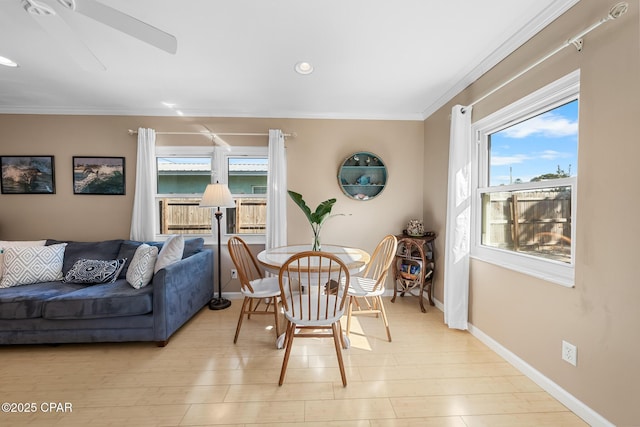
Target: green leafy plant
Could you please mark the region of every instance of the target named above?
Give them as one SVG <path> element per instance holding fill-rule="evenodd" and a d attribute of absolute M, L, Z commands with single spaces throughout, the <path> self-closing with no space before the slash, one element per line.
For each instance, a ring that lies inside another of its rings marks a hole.
<path fill-rule="evenodd" d="M 343 214 L 330 215 L 333 206 L 336 202 L 336 198 L 329 199 L 324 201 L 319 204 L 313 213 L 304 200 L 302 195 L 290 190 L 287 192 L 294 202 L 299 206 L 306 216 L 313 231 L 314 237 L 312 250 L 317 251 L 321 251 L 320 238 L 320 232 L 323 224 L 330 217 Z"/>

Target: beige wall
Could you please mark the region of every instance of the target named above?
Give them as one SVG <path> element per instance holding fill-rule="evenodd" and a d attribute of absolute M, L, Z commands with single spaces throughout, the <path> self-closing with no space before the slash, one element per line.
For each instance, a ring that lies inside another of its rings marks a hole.
<path fill-rule="evenodd" d="M 135 182 L 136 137 L 128 135 L 127 130 L 146 126 L 162 131 L 200 131 L 206 128 L 221 132 L 267 132 L 269 128 L 280 128 L 297 136 L 286 140 L 289 188 L 302 194 L 312 210 L 320 202 L 333 197 L 338 199 L 332 212 L 350 214 L 330 219 L 322 229 L 322 242 L 356 246 L 372 252 L 379 240 L 387 233 L 399 234 L 410 218 L 421 218 L 423 185 L 422 167 L 423 149 L 423 124 L 417 121 L 298 120 L 286 119 L 200 118 L 93 116 L 0 115 L 0 155 L 55 155 L 55 195 L 0 195 L 0 240 L 26 240 L 48 238 L 88 241 L 117 238 L 128 238 Z M 124 156 L 126 160 L 126 196 L 73 195 L 71 163 L 73 155 L 90 156 Z M 356 201 L 345 196 L 338 186 L 337 171 L 343 160 L 355 151 L 370 151 L 381 157 L 388 169 L 387 188 L 377 197 L 368 201 Z M 288 239 L 290 243 L 311 243 L 312 234 L 306 218 L 296 205 L 288 200 Z M 198 136 L 158 135 L 157 145 L 211 145 L 209 139 Z M 222 266 L 224 291 L 239 291 L 239 284 L 230 278 L 231 263 L 224 247 Z M 267 145 L 267 137 L 224 137 L 231 145 Z"/>
<path fill-rule="evenodd" d="M 269 127 L 297 133 L 297 137 L 287 140 L 289 188 L 299 191 L 312 206 L 332 196 L 339 199 L 333 211 L 352 215 L 334 218 L 324 226 L 323 241 L 359 246 L 370 251 L 385 233 L 398 233 L 411 217 L 424 218 L 426 227 L 436 230 L 440 272 L 443 264 L 450 106 L 471 102 L 604 15 L 609 4 L 600 0 L 584 0 L 423 123 L 393 121 L 57 116 L 0 115 L 0 155 L 56 155 L 56 195 L 0 195 L 0 239 L 33 239 L 48 238 L 90 240 L 128 237 L 135 175 L 135 139 L 125 132 L 140 126 L 173 131 L 197 131 L 206 126 L 219 132 L 265 132 Z M 637 186 L 640 180 L 638 132 L 640 63 L 638 1 L 630 1 L 630 13 L 587 36 L 581 54 L 570 47 L 474 108 L 473 118 L 478 119 L 580 67 L 581 85 L 578 209 L 576 249 L 576 287 L 571 290 L 475 260 L 471 264 L 470 320 L 477 327 L 613 423 L 623 426 L 640 423 L 640 375 L 636 366 L 640 345 L 636 328 L 640 321 L 640 312 L 635 306 L 640 297 L 636 268 L 640 227 L 636 212 L 640 209 Z M 73 196 L 71 181 L 71 157 L 75 155 L 126 156 L 127 196 Z M 340 162 L 353 151 L 373 151 L 386 162 L 389 172 L 388 186 L 378 198 L 364 202 L 349 200 L 338 188 L 336 176 Z M 289 243 L 310 242 L 311 231 L 299 209 L 289 201 Z M 574 367 L 560 360 L 560 345 L 563 338 L 578 346 L 578 367 Z M 158 138 L 159 145 L 209 144 L 198 137 L 163 137 Z M 235 291 L 238 285 L 228 279 L 229 262 L 225 254 L 222 271 L 226 290 Z M 228 138 L 233 145 L 266 145 L 266 140 Z M 442 274 L 436 274 L 436 297 L 442 301 Z"/>
<path fill-rule="evenodd" d="M 640 371 L 637 366 L 640 343 L 638 337 L 640 289 L 637 270 L 640 235 L 638 185 L 640 181 L 638 125 L 640 114 L 640 73 L 638 1 L 631 1 L 628 13 L 618 20 L 602 26 L 587 36 L 582 53 L 570 47 L 476 106 L 473 112 L 473 122 L 576 69 L 581 68 L 580 126 L 575 288 L 566 288 L 476 260 L 471 262 L 471 288 L 470 321 L 478 328 L 614 424 L 622 426 L 640 425 Z M 429 185 L 429 174 L 435 174 L 435 181 L 446 181 L 449 135 L 449 113 L 452 105 L 470 103 L 605 15 L 612 4 L 598 0 L 583 0 L 537 36 L 464 91 L 425 122 L 425 166 L 432 172 L 425 172 L 425 217 L 435 224 L 440 234 L 444 234 L 446 189 Z M 578 366 L 574 367 L 561 360 L 561 343 L 563 339 L 578 346 Z M 437 295 L 441 301 L 442 293 L 439 285 Z M 444 239 L 439 239 L 439 247 L 443 249 Z"/>

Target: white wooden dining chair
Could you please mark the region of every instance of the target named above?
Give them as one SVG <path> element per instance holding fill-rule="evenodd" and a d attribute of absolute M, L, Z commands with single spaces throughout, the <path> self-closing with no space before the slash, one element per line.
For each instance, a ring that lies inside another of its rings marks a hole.
<path fill-rule="evenodd" d="M 292 347 L 295 338 L 321 338 L 326 337 L 333 338 L 343 385 L 347 384 L 341 349 L 343 345 L 340 320 L 344 313 L 346 306 L 347 291 L 350 277 L 348 269 L 344 263 L 335 255 L 319 251 L 306 251 L 291 256 L 282 266 L 279 272 L 279 284 L 284 315 L 287 322 L 285 336 L 285 352 L 279 381 L 279 385 L 283 384 Z"/>
<path fill-rule="evenodd" d="M 241 286 L 241 292 L 244 298 L 238 322 L 234 339 L 234 343 L 236 343 L 240 332 L 244 317 L 250 318 L 251 315 L 270 315 L 274 316 L 276 338 L 280 335 L 279 328 L 279 301 L 280 290 L 277 277 L 264 277 L 264 272 L 259 266 L 258 262 L 250 251 L 245 241 L 236 236 L 232 236 L 228 242 L 228 247 L 231 258 L 238 272 L 238 276 Z M 260 306 L 264 300 L 266 306 L 262 310 Z"/>
<path fill-rule="evenodd" d="M 352 277 L 348 288 L 349 304 L 347 316 L 347 323 L 346 334 L 349 336 L 351 325 L 352 315 L 369 314 L 381 315 L 385 325 L 388 341 L 392 341 L 389 324 L 382 299 L 385 289 L 385 284 L 387 276 L 397 250 L 398 241 L 396 237 L 392 235 L 387 235 L 380 241 L 362 275 Z M 355 312 L 353 305 L 357 306 Z"/>

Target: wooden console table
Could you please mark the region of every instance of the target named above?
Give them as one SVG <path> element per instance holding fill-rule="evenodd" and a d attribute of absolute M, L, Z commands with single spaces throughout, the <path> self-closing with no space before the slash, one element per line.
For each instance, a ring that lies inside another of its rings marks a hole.
<path fill-rule="evenodd" d="M 426 288 L 428 300 L 430 305 L 434 305 L 432 298 L 433 279 L 435 272 L 435 258 L 434 245 L 435 235 L 424 236 L 420 237 L 401 234 L 396 236 L 398 240 L 398 248 L 393 265 L 394 289 L 394 295 L 390 302 L 394 302 L 399 291 L 401 297 L 407 293 L 414 296 L 418 296 L 420 307 L 422 312 L 426 312 L 423 301 L 423 295 Z M 417 290 L 418 294 L 414 294 Z"/>

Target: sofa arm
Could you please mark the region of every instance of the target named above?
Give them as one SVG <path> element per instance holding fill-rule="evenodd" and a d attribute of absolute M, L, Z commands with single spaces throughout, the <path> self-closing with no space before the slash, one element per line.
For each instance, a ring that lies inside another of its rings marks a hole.
<path fill-rule="evenodd" d="M 206 249 L 187 258 L 181 260 L 162 269 L 155 274 L 152 281 L 153 295 L 154 340 L 161 343 L 167 341 L 169 337 L 205 305 L 210 301 L 213 295 L 213 249 Z"/>

